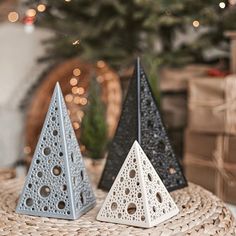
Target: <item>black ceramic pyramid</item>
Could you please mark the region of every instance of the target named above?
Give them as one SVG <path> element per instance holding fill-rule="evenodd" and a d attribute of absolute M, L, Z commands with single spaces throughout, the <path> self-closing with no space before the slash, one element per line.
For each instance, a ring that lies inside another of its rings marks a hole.
<path fill-rule="evenodd" d="M 137 58 L 133 78 L 131 79 L 120 120 L 113 140 L 109 148 L 109 151 L 105 167 L 98 188 L 108 191 L 111 187 L 128 153 L 134 141 L 137 140 L 143 149 L 149 159 L 168 190 L 171 191 L 187 186 L 187 182 L 185 178 L 181 167 L 173 151 L 159 113 L 156 102 L 152 93 L 148 80 L 144 71 L 140 64 L 140 59 Z"/>

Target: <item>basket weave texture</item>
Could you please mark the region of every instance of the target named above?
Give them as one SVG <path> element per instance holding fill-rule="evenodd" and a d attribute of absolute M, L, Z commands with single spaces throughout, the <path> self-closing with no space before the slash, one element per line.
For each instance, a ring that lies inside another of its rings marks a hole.
<path fill-rule="evenodd" d="M 100 190 L 96 190 L 97 203 L 96 207 L 80 218 L 74 221 L 30 216 L 16 214 L 15 209 L 19 194 L 25 180 L 17 178 L 15 179 L 0 181 L 1 188 L 0 193 L 0 235 L 43 235 L 47 236 L 70 235 L 77 235 L 81 236 L 88 235 L 105 236 L 111 235 L 113 236 L 118 235 L 125 236 L 142 235 L 163 236 L 176 235 L 180 236 L 185 235 L 203 236 L 216 235 L 236 236 L 236 229 L 235 220 L 231 213 L 225 206 L 221 200 L 206 190 L 199 186 L 190 183 L 188 187 L 171 193 L 180 210 L 178 215 L 163 223 L 155 227 L 148 229 L 137 228 L 128 226 L 96 221 L 96 216 L 105 198 L 107 193 Z"/>

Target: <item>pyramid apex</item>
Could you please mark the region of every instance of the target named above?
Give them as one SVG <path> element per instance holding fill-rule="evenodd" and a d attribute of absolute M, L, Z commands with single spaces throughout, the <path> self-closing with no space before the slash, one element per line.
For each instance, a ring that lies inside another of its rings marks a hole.
<path fill-rule="evenodd" d="M 141 147 L 138 141 L 136 139 L 133 144 L 133 146 L 137 151 L 139 147 L 140 149 Z"/>
<path fill-rule="evenodd" d="M 136 141 L 135 139 L 134 144 L 140 146 L 137 140 Z"/>
<path fill-rule="evenodd" d="M 135 62 L 135 66 L 136 70 L 139 70 L 140 68 L 140 57 L 137 57 Z"/>
<path fill-rule="evenodd" d="M 57 80 L 55 87 L 55 89 L 57 92 L 61 92 L 61 88 L 59 82 Z"/>

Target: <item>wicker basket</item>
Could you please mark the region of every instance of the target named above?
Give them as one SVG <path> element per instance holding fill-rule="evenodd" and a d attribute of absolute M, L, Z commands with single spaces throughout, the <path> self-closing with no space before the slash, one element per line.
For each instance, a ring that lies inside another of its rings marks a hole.
<path fill-rule="evenodd" d="M 45 235 L 49 236 L 56 235 L 77 235 L 81 236 L 86 235 L 95 235 L 99 236 L 112 235 L 121 235 L 125 236 L 132 235 L 151 235 L 155 236 L 182 235 L 200 235 L 198 236 L 211 235 L 228 235 L 236 236 L 235 221 L 230 211 L 225 206 L 222 201 L 212 194 L 199 186 L 191 184 L 186 188 L 176 191 L 171 194 L 180 209 L 180 213 L 176 216 L 154 228 L 146 229 L 138 228 L 115 224 L 96 221 L 96 216 L 107 193 L 100 190 L 96 190 L 97 203 L 96 207 L 83 216 L 79 220 L 72 221 L 57 219 L 19 215 L 15 213 L 15 209 L 19 194 L 24 181 L 23 179 L 12 179 L 0 183 L 1 184 L 0 199 L 0 235 Z"/>

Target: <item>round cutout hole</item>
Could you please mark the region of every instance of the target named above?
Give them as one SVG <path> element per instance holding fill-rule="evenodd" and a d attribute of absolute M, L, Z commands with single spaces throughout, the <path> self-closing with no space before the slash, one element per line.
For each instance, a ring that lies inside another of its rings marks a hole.
<path fill-rule="evenodd" d="M 73 182 L 76 187 L 78 185 L 78 181 L 76 176 L 73 177 Z"/>
<path fill-rule="evenodd" d="M 62 191 L 66 191 L 67 189 L 67 185 L 63 184 L 65 185 L 62 185 L 61 189 Z"/>
<path fill-rule="evenodd" d="M 138 198 L 141 198 L 142 194 L 140 193 L 138 193 Z"/>
<path fill-rule="evenodd" d="M 60 166 L 57 165 L 53 167 L 52 171 L 53 175 L 58 176 L 61 174 L 62 170 Z"/>
<path fill-rule="evenodd" d="M 127 195 L 131 192 L 130 191 L 127 187 L 125 190 L 125 194 Z"/>
<path fill-rule="evenodd" d="M 153 206 L 153 212 L 156 212 L 156 208 L 157 207 Z"/>
<path fill-rule="evenodd" d="M 81 170 L 80 174 L 82 182 L 84 179 L 84 172 Z"/>
<path fill-rule="evenodd" d="M 153 122 L 150 120 L 148 120 L 147 124 L 148 128 L 153 128 Z"/>
<path fill-rule="evenodd" d="M 134 178 L 136 174 L 136 171 L 135 170 L 131 170 L 129 173 L 129 177 L 132 178 Z"/>
<path fill-rule="evenodd" d="M 72 152 L 71 155 L 71 161 L 74 162 L 74 156 Z"/>
<path fill-rule="evenodd" d="M 31 198 L 27 198 L 25 203 L 26 203 L 27 206 L 30 207 L 33 205 L 33 199 Z"/>
<path fill-rule="evenodd" d="M 65 207 L 65 202 L 64 201 L 60 201 L 58 204 L 58 208 L 60 209 L 64 209 Z"/>
<path fill-rule="evenodd" d="M 149 181 L 152 181 L 152 175 L 149 173 L 148 172 L 148 177 Z"/>
<path fill-rule="evenodd" d="M 55 121 L 56 119 L 56 117 L 54 115 L 52 118 L 52 121 Z"/>
<path fill-rule="evenodd" d="M 80 194 L 80 200 L 83 205 L 84 203 L 84 197 L 82 191 Z"/>
<path fill-rule="evenodd" d="M 158 191 L 156 194 L 156 197 L 159 203 L 162 203 L 162 198 L 160 193 Z"/>
<path fill-rule="evenodd" d="M 169 168 L 169 173 L 171 174 L 175 174 L 176 172 L 176 170 L 172 167 Z"/>
<path fill-rule="evenodd" d="M 48 197 L 50 195 L 51 191 L 49 187 L 47 186 L 42 186 L 40 189 L 40 195 L 43 197 Z"/>
<path fill-rule="evenodd" d="M 141 220 L 144 221 L 145 221 L 145 216 L 141 216 Z"/>
<path fill-rule="evenodd" d="M 40 179 L 43 175 L 43 174 L 41 171 L 37 173 L 37 175 Z"/>
<path fill-rule="evenodd" d="M 47 156 L 51 153 L 51 149 L 48 147 L 47 147 L 43 149 L 43 153 L 46 157 Z"/>
<path fill-rule="evenodd" d="M 120 213 L 118 213 L 118 218 L 121 218 L 122 214 Z"/>
<path fill-rule="evenodd" d="M 57 136 L 58 135 L 58 131 L 57 130 L 53 130 L 53 136 Z"/>
<path fill-rule="evenodd" d="M 134 203 L 130 203 L 127 208 L 128 215 L 129 214 L 131 215 L 135 213 L 137 209 L 135 204 Z"/>
<path fill-rule="evenodd" d="M 114 211 L 118 208 L 116 207 L 118 207 L 116 202 L 113 202 L 111 205 L 111 210 Z"/>
<path fill-rule="evenodd" d="M 165 149 L 165 145 L 164 140 L 160 140 L 158 144 L 158 148 L 160 151 L 164 151 Z"/>
<path fill-rule="evenodd" d="M 120 182 L 123 182 L 124 180 L 124 178 L 122 176 L 120 179 Z"/>
<path fill-rule="evenodd" d="M 46 211 L 48 210 L 48 207 L 46 206 L 44 206 L 43 210 Z"/>

